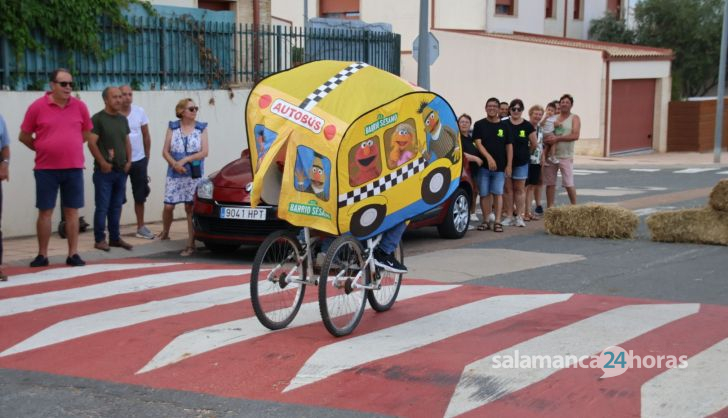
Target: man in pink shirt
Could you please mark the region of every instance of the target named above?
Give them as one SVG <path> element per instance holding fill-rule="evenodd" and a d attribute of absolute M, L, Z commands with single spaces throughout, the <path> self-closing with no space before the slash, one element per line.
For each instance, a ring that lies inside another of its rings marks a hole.
<path fill-rule="evenodd" d="M 86 264 L 77 253 L 77 248 L 79 228 L 78 209 L 84 206 L 84 183 L 83 179 L 84 157 L 83 144 L 91 135 L 92 124 L 87 107 L 83 102 L 72 96 L 73 78 L 68 70 L 60 68 L 51 72 L 50 83 L 51 91 L 32 103 L 27 110 L 21 126 L 19 140 L 36 154 L 34 172 L 36 183 L 36 206 L 39 210 L 37 221 L 37 232 L 39 248 L 37 257 L 30 263 L 30 267 L 43 267 L 49 264 L 47 254 L 51 231 L 51 220 L 59 189 L 61 193 L 61 204 L 66 224 L 66 234 L 68 242 L 68 254 L 66 264 L 72 266 L 82 266 Z"/>

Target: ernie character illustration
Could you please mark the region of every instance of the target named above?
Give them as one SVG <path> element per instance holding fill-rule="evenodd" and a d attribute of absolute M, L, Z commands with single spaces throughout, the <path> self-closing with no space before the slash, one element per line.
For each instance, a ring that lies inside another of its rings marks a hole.
<path fill-rule="evenodd" d="M 390 149 L 388 157 L 388 164 L 390 168 L 393 168 L 402 165 L 414 157 L 414 148 L 416 144 L 415 128 L 413 125 L 413 121 L 409 120 L 397 125 L 390 135 Z"/>
<path fill-rule="evenodd" d="M 448 158 L 454 163 L 459 160 L 459 154 L 456 152 L 459 148 L 457 133 L 449 126 L 442 124 L 439 117 L 439 113 L 427 103 L 423 102 L 418 111 L 422 116 L 425 125 L 428 138 L 428 148 L 424 155 L 427 161 L 431 162 L 439 158 Z"/>
<path fill-rule="evenodd" d="M 365 183 L 379 177 L 381 173 L 381 165 L 379 143 L 377 136 L 363 141 L 355 146 L 350 153 L 349 165 L 350 183 L 351 186 L 357 186 Z"/>

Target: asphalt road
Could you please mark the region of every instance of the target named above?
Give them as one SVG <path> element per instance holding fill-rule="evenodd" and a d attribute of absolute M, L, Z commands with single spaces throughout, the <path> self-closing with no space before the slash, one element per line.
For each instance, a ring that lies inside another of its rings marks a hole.
<path fill-rule="evenodd" d="M 537 220 L 525 228 L 508 228 L 504 234 L 471 230 L 463 240 L 439 240 L 435 228 L 409 232 L 405 236 L 405 247 L 411 270 L 430 261 L 464 274 L 454 280 L 471 286 L 574 293 L 578 294 L 723 305 L 728 305 L 728 283 L 725 278 L 728 270 L 728 252 L 724 246 L 652 243 L 643 224 L 635 240 L 605 240 L 550 236 L 543 231 L 542 222 Z M 143 417 L 334 416 L 374 416 L 350 410 L 269 401 L 251 400 L 117 383 L 78 377 L 50 374 L 29 369 L 0 369 L 0 417 Z M 663 168 L 656 171 L 632 171 L 628 169 L 581 168 L 576 179 L 580 202 L 591 201 L 605 203 L 629 202 L 628 206 L 644 216 L 655 211 L 706 205 L 706 191 L 722 178 L 728 178 L 728 168 L 701 172 L 679 172 L 685 168 Z M 226 256 L 200 252 L 193 260 L 211 264 L 250 265 L 255 254 L 255 247 L 246 247 Z M 474 258 L 453 266 L 445 259 L 433 259 L 435 254 L 470 253 L 486 254 L 490 253 L 507 254 L 498 260 Z M 569 258 L 569 262 L 529 266 L 529 257 L 548 259 L 552 254 Z M 147 259 L 180 261 L 176 252 L 154 254 Z M 418 271 L 418 278 L 428 279 L 426 268 Z M 512 264 L 516 268 L 503 270 L 503 264 Z M 565 196 L 559 194 L 559 202 L 565 202 Z"/>

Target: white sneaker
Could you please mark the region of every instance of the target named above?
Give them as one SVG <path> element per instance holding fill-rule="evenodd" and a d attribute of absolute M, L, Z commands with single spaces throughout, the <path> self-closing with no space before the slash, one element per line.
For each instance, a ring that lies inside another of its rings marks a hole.
<path fill-rule="evenodd" d="M 509 217 L 505 217 L 501 222 L 501 225 L 504 226 L 514 226 L 514 222 L 513 218 Z"/>
<path fill-rule="evenodd" d="M 522 217 L 521 216 L 517 216 L 515 220 L 515 226 L 520 227 L 525 227 L 526 225 Z"/>
<path fill-rule="evenodd" d="M 138 229 L 135 235 L 137 238 L 141 238 L 151 240 L 155 239 L 155 236 L 146 226 L 142 226 L 142 227 Z"/>
<path fill-rule="evenodd" d="M 470 221 L 475 222 L 479 222 L 479 218 L 477 214 L 473 213 L 470 216 Z"/>
<path fill-rule="evenodd" d="M 555 165 L 559 164 L 560 160 L 554 156 L 549 156 L 547 159 L 548 163 Z"/>
<path fill-rule="evenodd" d="M 488 222 L 490 222 L 494 223 L 495 221 L 495 217 L 494 213 L 490 213 L 488 216 Z"/>

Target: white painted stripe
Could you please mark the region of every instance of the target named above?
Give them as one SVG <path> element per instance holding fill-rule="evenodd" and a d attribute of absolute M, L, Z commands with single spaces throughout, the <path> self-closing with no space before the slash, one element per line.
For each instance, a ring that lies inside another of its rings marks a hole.
<path fill-rule="evenodd" d="M 662 170 L 659 168 L 633 168 L 629 170 L 635 172 L 658 172 Z"/>
<path fill-rule="evenodd" d="M 536 295 L 503 295 L 481 300 L 426 316 L 422 318 L 375 332 L 341 341 L 319 348 L 306 362 L 283 392 L 289 391 L 317 382 L 333 375 L 369 362 L 400 354 L 473 329 L 516 315 L 551 304 L 568 300 L 572 294 L 540 294 Z"/>
<path fill-rule="evenodd" d="M 43 330 L 27 339 L 0 353 L 0 357 L 18 353 L 78 338 L 97 333 L 128 326 L 165 317 L 197 311 L 219 305 L 233 303 L 250 298 L 250 286 L 246 284 L 219 288 L 174 298 L 100 312 L 59 322 Z"/>
<path fill-rule="evenodd" d="M 687 168 L 689 169 L 677 170 L 679 171 L 674 171 L 674 173 L 687 174 L 692 174 L 710 171 L 717 170 L 720 168 Z"/>
<path fill-rule="evenodd" d="M 249 274 L 251 270 L 243 269 L 208 269 L 206 270 L 188 270 L 162 273 L 108 282 L 76 288 L 5 299 L 0 301 L 0 317 L 55 306 L 127 293 L 139 292 L 167 286 L 224 276 L 240 275 Z"/>
<path fill-rule="evenodd" d="M 242 319 L 214 325 L 188 332 L 179 336 L 172 341 L 159 352 L 141 369 L 135 374 L 140 374 L 182 361 L 190 357 L 209 352 L 219 348 L 261 336 L 273 332 L 260 325 L 256 317 Z M 437 292 L 447 291 L 459 287 L 459 285 L 402 285 L 396 301 L 400 301 Z M 288 329 L 304 326 L 320 321 L 320 315 L 318 302 L 304 303 Z"/>
<path fill-rule="evenodd" d="M 574 169 L 573 172 L 574 174 L 579 175 L 600 174 L 605 174 L 609 171 L 599 170 L 577 169 Z"/>
<path fill-rule="evenodd" d="M 728 348 L 728 339 L 725 339 L 692 357 L 687 360 L 688 366 L 683 369 L 670 369 L 653 378 L 644 384 L 641 389 L 641 417 L 646 418 L 676 418 L 708 416 L 728 407 Z"/>
<path fill-rule="evenodd" d="M 717 174 L 724 175 L 728 175 L 728 171 L 722 171 L 720 172 L 715 173 Z"/>
<path fill-rule="evenodd" d="M 700 304 L 648 304 L 623 306 L 588 318 L 524 342 L 468 364 L 464 369 L 446 412 L 445 417 L 451 417 L 463 414 L 545 379 L 561 369 L 557 368 L 493 368 L 493 360 L 495 356 L 514 358 L 517 350 L 520 357 L 529 356 L 589 356 L 600 352 L 607 347 L 620 344 L 673 321 L 698 312 Z"/>
<path fill-rule="evenodd" d="M 671 206 L 666 206 L 662 207 L 645 208 L 634 210 L 633 212 L 639 217 L 645 216 L 664 211 L 674 210 L 678 208 Z"/>
<path fill-rule="evenodd" d="M 48 269 L 43 271 L 12 276 L 12 280 L 1 284 L 0 289 L 18 286 L 48 282 L 105 272 L 161 267 L 171 266 L 181 264 L 179 263 L 135 263 L 133 264 L 93 264 L 80 267 L 67 267 Z"/>

